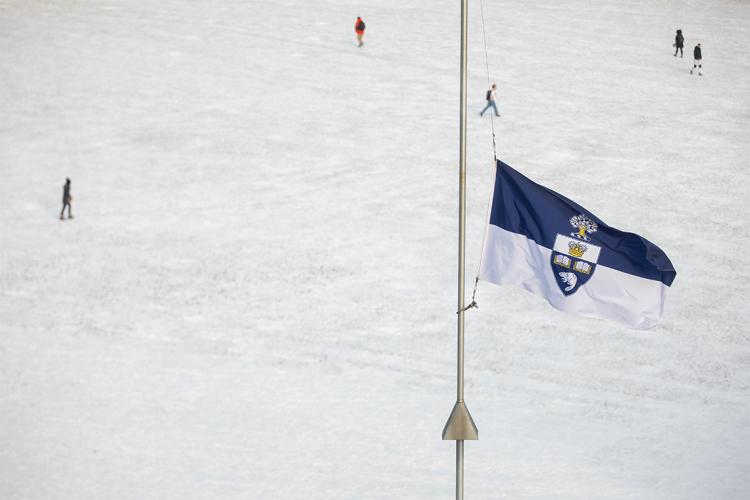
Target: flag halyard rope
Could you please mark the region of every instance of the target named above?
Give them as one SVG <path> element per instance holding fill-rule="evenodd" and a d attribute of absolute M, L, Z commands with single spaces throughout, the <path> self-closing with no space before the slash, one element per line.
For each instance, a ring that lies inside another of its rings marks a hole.
<path fill-rule="evenodd" d="M 487 46 L 485 22 L 483 4 L 483 0 L 479 0 L 480 6 L 480 12 L 482 27 L 483 43 L 487 84 L 489 88 L 491 84 L 490 77 L 489 60 Z M 462 310 L 465 311 L 472 308 L 479 308 L 476 299 L 479 277 L 479 271 L 481 268 L 483 254 L 481 254 L 479 268 L 476 275 L 473 290 L 471 303 Z M 490 119 L 493 154 L 493 165 L 497 169 L 497 151 L 496 136 L 494 124 L 494 113 L 490 113 Z M 488 201 L 486 212 L 486 223 L 489 223 L 490 202 Z M 482 253 L 483 253 L 486 236 L 486 227 L 482 245 Z"/>
<path fill-rule="evenodd" d="M 483 6 L 483 0 L 480 0 L 480 13 L 482 25 L 483 43 L 485 59 L 486 74 L 487 80 L 487 85 L 490 86 L 490 75 L 488 59 L 488 55 L 486 37 L 485 21 L 484 17 Z M 491 126 L 492 140 L 494 159 L 497 160 L 496 142 L 496 138 L 494 124 L 494 116 L 490 113 L 491 122 Z"/>
<path fill-rule="evenodd" d="M 475 299 L 477 290 L 478 280 L 479 280 L 478 275 L 475 279 L 474 288 L 472 296 L 472 302 L 462 309 L 458 310 L 456 314 L 458 314 L 462 312 L 464 312 L 472 308 L 474 308 L 478 309 L 478 305 Z"/>

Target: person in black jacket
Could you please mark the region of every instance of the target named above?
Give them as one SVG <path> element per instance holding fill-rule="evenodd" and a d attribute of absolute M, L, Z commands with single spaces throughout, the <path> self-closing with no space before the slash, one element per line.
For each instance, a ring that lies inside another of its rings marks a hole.
<path fill-rule="evenodd" d="M 70 190 L 71 182 L 69 178 L 67 178 L 63 188 L 63 199 L 62 197 L 63 206 L 60 215 L 60 220 L 64 220 L 64 213 L 66 206 L 68 209 L 68 218 L 72 219 L 73 217 L 71 213 L 71 203 L 73 199 Z"/>
<path fill-rule="evenodd" d="M 702 76 L 701 70 L 702 66 L 702 56 L 701 45 L 699 42 L 694 49 L 694 65 L 690 72 L 692 75 L 697 66 L 698 70 L 698 76 Z"/>
<path fill-rule="evenodd" d="M 683 37 L 681 29 L 678 29 L 676 32 L 674 47 L 675 47 L 675 51 L 674 55 L 676 58 L 678 51 L 679 51 L 681 59 L 683 57 L 683 53 L 684 37 Z"/>

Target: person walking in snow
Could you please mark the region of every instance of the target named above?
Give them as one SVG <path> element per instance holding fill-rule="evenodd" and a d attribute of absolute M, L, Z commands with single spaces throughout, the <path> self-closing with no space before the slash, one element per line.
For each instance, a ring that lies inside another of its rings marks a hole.
<path fill-rule="evenodd" d="M 683 57 L 683 53 L 684 37 L 683 37 L 681 29 L 678 29 L 676 32 L 674 47 L 675 47 L 675 51 L 674 55 L 676 58 L 678 51 L 679 51 L 681 59 Z"/>
<path fill-rule="evenodd" d="M 480 116 L 491 107 L 494 111 L 495 115 L 499 117 L 500 115 L 496 106 L 495 99 L 496 101 L 496 84 L 492 84 L 491 88 L 487 90 L 486 97 L 487 104 L 484 109 L 480 112 Z"/>
<path fill-rule="evenodd" d="M 66 178 L 66 181 L 63 187 L 63 199 L 62 197 L 63 206 L 60 215 L 60 220 L 64 220 L 64 216 L 65 208 L 68 207 L 68 218 L 72 219 L 73 217 L 71 213 L 71 203 L 73 199 L 70 190 L 71 182 L 69 178 Z"/>
<path fill-rule="evenodd" d="M 363 20 L 358 15 L 355 25 L 355 32 L 357 37 L 358 45 L 359 47 L 363 46 L 364 42 L 363 43 L 363 38 L 365 31 L 366 26 Z"/>
<path fill-rule="evenodd" d="M 701 45 L 699 42 L 694 49 L 694 64 L 693 69 L 691 69 L 690 73 L 692 75 L 697 66 L 699 76 L 702 76 L 701 67 L 702 69 L 702 56 Z"/>

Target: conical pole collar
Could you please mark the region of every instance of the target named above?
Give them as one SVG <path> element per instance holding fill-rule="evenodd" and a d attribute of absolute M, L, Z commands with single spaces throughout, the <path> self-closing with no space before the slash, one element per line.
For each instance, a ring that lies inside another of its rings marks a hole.
<path fill-rule="evenodd" d="M 471 416 L 467 407 L 463 401 L 457 401 L 445 426 L 442 435 L 442 440 L 478 440 L 478 430 Z"/>

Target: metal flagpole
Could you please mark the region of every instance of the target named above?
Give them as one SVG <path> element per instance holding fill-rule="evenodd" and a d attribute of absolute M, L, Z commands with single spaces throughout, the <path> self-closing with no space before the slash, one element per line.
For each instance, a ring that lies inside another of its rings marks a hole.
<path fill-rule="evenodd" d="M 463 500 L 464 458 L 464 440 L 478 440 L 478 431 L 464 401 L 464 361 L 465 265 L 465 230 L 466 208 L 466 126 L 467 104 L 467 76 L 468 0 L 461 0 L 461 29 L 460 84 L 460 137 L 459 176 L 459 238 L 458 267 L 457 356 L 457 400 L 444 428 L 442 436 L 443 440 L 456 440 L 456 500 Z"/>

